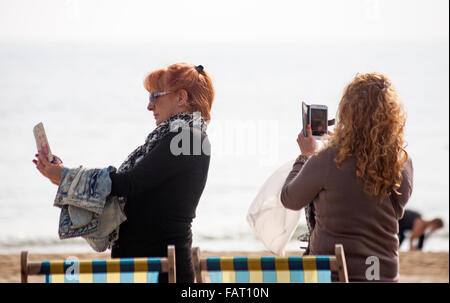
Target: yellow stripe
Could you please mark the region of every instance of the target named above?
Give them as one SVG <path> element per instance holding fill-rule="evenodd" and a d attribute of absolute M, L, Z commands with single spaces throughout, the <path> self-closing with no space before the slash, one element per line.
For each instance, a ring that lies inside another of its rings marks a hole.
<path fill-rule="evenodd" d="M 80 261 L 80 266 L 79 271 L 80 269 L 79 283 L 93 283 L 93 275 L 92 271 L 93 271 L 92 265 L 92 261 Z"/>
<path fill-rule="evenodd" d="M 107 282 L 108 283 L 120 283 L 120 260 L 118 259 L 110 260 L 109 259 L 106 263 L 107 275 L 106 274 Z"/>
<path fill-rule="evenodd" d="M 235 277 L 236 279 L 235 274 L 236 274 L 235 271 L 224 271 L 226 272 L 222 272 L 222 283 L 234 283 L 236 282 Z"/>
<path fill-rule="evenodd" d="M 261 259 L 259 258 L 250 257 L 247 262 L 249 273 L 249 279 L 250 283 L 262 283 L 263 281 L 263 273 L 261 267 Z"/>
<path fill-rule="evenodd" d="M 250 271 L 249 274 L 249 282 L 252 283 L 262 283 L 263 281 L 263 272 L 261 271 Z"/>
<path fill-rule="evenodd" d="M 316 258 L 313 256 L 306 256 L 304 257 L 303 258 L 304 280 L 306 282 L 317 283 L 318 281 L 316 263 Z"/>
<path fill-rule="evenodd" d="M 91 273 L 80 273 L 79 278 L 79 283 L 93 283 L 93 274 Z"/>
<path fill-rule="evenodd" d="M 221 271 L 234 271 L 234 266 L 233 259 L 235 258 L 231 257 L 221 257 L 220 260 Z"/>
<path fill-rule="evenodd" d="M 235 273 L 234 268 L 233 257 L 221 257 L 220 259 L 220 263 L 222 274 L 222 282 L 225 283 L 235 283 Z"/>
<path fill-rule="evenodd" d="M 56 274 L 54 275 L 60 274 L 64 274 L 64 261 L 50 261 L 50 274 Z"/>
<path fill-rule="evenodd" d="M 51 279 L 51 283 L 64 283 L 64 261 L 50 261 L 50 269 Z"/>
<path fill-rule="evenodd" d="M 247 263 L 249 271 L 260 271 L 262 270 L 261 265 L 261 258 L 249 257 Z"/>
<path fill-rule="evenodd" d="M 275 266 L 277 278 L 277 282 L 280 283 L 289 283 L 290 281 L 290 275 L 288 259 L 283 257 L 284 258 L 275 258 Z"/>
<path fill-rule="evenodd" d="M 147 259 L 142 260 L 136 259 L 134 264 L 135 268 L 134 277 L 134 283 L 146 283 L 147 281 L 147 276 L 148 266 Z"/>
<path fill-rule="evenodd" d="M 65 276 L 62 274 L 57 274 L 55 275 L 51 275 L 51 283 L 65 283 Z"/>

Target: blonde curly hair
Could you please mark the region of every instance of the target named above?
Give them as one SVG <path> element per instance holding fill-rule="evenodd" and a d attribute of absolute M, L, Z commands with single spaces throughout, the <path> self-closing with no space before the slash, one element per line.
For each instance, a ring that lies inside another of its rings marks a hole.
<path fill-rule="evenodd" d="M 364 191 L 369 195 L 387 197 L 394 191 L 399 195 L 398 189 L 402 181 L 402 176 L 401 172 L 403 165 L 408 160 L 408 155 L 404 147 L 404 138 L 403 134 L 406 118 L 402 102 L 399 98 L 395 89 L 389 79 L 380 73 L 370 73 L 368 74 L 357 74 L 351 83 L 346 87 L 338 109 L 338 116 L 334 134 L 328 143 L 337 149 L 337 154 L 334 159 L 335 164 L 339 167 L 346 157 L 353 155 L 356 160 L 356 177 L 362 181 Z"/>

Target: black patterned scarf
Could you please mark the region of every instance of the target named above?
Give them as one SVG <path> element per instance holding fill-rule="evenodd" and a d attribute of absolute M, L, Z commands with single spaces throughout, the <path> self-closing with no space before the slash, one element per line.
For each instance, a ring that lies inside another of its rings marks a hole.
<path fill-rule="evenodd" d="M 174 115 L 158 125 L 147 137 L 145 143 L 134 150 L 121 165 L 118 170 L 118 173 L 128 171 L 134 167 L 141 160 L 168 134 L 172 131 L 177 131 L 180 127 L 187 126 L 201 129 L 202 131 L 206 131 L 207 125 L 199 113 L 182 112 Z"/>

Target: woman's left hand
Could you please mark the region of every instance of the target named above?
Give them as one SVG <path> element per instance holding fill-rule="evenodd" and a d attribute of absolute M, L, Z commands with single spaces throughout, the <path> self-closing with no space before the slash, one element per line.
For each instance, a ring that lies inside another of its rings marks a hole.
<path fill-rule="evenodd" d="M 36 161 L 36 159 L 32 161 L 35 165 L 36 163 L 36 168 L 55 185 L 59 185 L 62 173 L 62 171 L 64 167 L 60 158 L 54 155 L 54 158 L 52 162 L 49 162 L 46 156 L 40 152 L 34 156 L 38 157 Z"/>

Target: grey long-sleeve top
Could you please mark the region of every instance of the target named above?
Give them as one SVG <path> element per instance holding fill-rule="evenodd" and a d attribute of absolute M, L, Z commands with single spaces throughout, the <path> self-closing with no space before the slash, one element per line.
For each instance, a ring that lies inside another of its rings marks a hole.
<path fill-rule="evenodd" d="M 309 158 L 306 163 L 296 162 L 286 180 L 281 193 L 281 201 L 287 209 L 300 210 L 313 200 L 315 211 L 315 219 L 316 223 L 310 239 L 310 254 L 317 255 L 334 255 L 334 244 L 343 244 L 347 263 L 347 267 L 350 281 L 368 281 L 366 277 L 366 270 L 371 278 L 375 273 L 373 258 L 367 259 L 373 255 L 379 259 L 379 281 L 396 282 L 399 276 L 398 241 L 398 221 L 403 215 L 405 206 L 412 192 L 413 184 L 413 169 L 410 157 L 405 164 L 402 171 L 403 179 L 399 191 L 401 195 L 393 193 L 391 198 L 387 197 L 382 199 L 365 194 L 361 182 L 356 177 L 356 162 L 354 157 L 348 157 L 341 164 L 338 169 L 333 160 L 336 154 L 335 148 L 331 147 Z"/>

